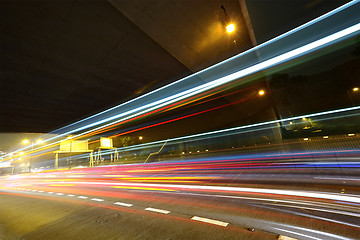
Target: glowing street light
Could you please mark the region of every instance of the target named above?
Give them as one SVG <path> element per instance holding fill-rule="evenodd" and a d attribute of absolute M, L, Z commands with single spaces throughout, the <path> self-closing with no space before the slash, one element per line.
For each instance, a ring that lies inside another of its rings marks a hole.
<path fill-rule="evenodd" d="M 351 90 L 353 90 L 353 92 L 355 92 L 359 91 L 359 88 L 357 87 L 355 87 Z"/>
<path fill-rule="evenodd" d="M 29 142 L 29 140 L 25 139 L 21 142 L 24 144 L 28 144 Z"/>
<path fill-rule="evenodd" d="M 259 90 L 258 93 L 261 97 L 262 96 L 265 94 L 265 91 L 263 90 Z"/>
<path fill-rule="evenodd" d="M 142 140 L 144 138 L 141 136 L 139 136 L 139 140 Z"/>
<path fill-rule="evenodd" d="M 230 23 L 232 24 L 227 25 L 226 28 L 226 29 L 229 34 L 235 31 L 235 27 L 234 24 Z"/>

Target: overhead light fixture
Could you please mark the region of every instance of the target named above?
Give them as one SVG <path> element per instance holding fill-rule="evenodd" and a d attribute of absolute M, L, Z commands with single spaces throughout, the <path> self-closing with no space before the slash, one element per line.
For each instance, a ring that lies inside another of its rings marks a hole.
<path fill-rule="evenodd" d="M 230 23 L 232 24 L 227 25 L 226 28 L 227 32 L 230 33 L 234 32 L 235 28 L 234 24 Z"/>
<path fill-rule="evenodd" d="M 235 31 L 235 25 L 232 23 L 231 22 L 228 15 L 227 15 L 224 5 L 222 5 L 221 8 L 224 12 L 226 20 L 226 30 L 228 34 L 229 32 L 229 34 Z"/>
<path fill-rule="evenodd" d="M 265 94 L 265 91 L 263 90 L 259 90 L 258 94 L 261 96 Z"/>

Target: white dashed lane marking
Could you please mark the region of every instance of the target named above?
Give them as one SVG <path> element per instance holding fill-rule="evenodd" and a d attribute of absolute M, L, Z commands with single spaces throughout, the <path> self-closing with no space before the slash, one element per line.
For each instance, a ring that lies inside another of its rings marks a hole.
<path fill-rule="evenodd" d="M 94 198 L 90 199 L 93 201 L 101 202 L 105 201 L 102 199 Z"/>
<path fill-rule="evenodd" d="M 122 206 L 130 207 L 134 205 L 132 204 L 125 203 L 119 202 L 115 202 L 114 204 Z"/>
<path fill-rule="evenodd" d="M 200 217 L 196 216 L 195 216 L 191 218 L 193 220 L 209 223 L 217 225 L 226 227 L 229 223 L 216 220 L 205 218 Z"/>
<path fill-rule="evenodd" d="M 145 210 L 154 212 L 166 214 L 170 213 L 170 211 L 166 210 L 158 209 L 149 207 L 145 209 Z"/>
<path fill-rule="evenodd" d="M 197 221 L 213 224 L 221 226 L 226 227 L 229 223 L 217 220 L 206 218 L 195 216 L 194 216 L 190 219 Z M 160 209 L 148 207 L 144 209 L 147 211 L 157 212 L 155 213 L 169 214 L 171 211 Z M 114 204 L 116 205 L 128 207 L 132 207 L 133 205 L 134 204 L 119 202 L 115 202 Z M 20 190 L 37 192 L 42 193 L 45 191 L 32 190 L 30 189 L 24 189 L 18 188 Z M 102 202 L 105 200 L 97 198 L 92 198 L 91 200 L 93 201 Z M 88 199 L 88 197 L 86 196 L 78 196 L 79 199 Z M 74 197 L 77 195 L 70 194 L 66 195 L 70 197 Z M 65 195 L 62 193 L 56 193 L 56 195 Z M 55 192 L 46 192 L 49 194 L 53 194 Z"/>
<path fill-rule="evenodd" d="M 194 216 L 190 219 L 197 221 L 213 224 L 221 226 L 226 227 L 229 223 L 217 220 L 206 218 L 195 216 Z M 171 211 L 160 209 L 148 207 L 144 209 L 147 211 L 157 212 L 155 213 L 169 214 Z M 120 202 L 116 202 L 113 204 L 121 206 L 129 207 L 133 206 L 133 204 Z M 105 200 L 97 198 L 92 198 L 91 200 L 93 201 L 102 202 Z M 40 191 L 28 189 L 21 189 L 21 190 L 37 192 L 43 192 L 45 191 Z M 79 199 L 86 199 L 89 197 L 85 196 L 78 196 Z M 69 194 L 66 196 L 73 197 L 77 195 Z M 56 193 L 56 195 L 65 195 L 62 193 Z M 48 192 L 46 193 L 52 194 L 55 192 Z"/>

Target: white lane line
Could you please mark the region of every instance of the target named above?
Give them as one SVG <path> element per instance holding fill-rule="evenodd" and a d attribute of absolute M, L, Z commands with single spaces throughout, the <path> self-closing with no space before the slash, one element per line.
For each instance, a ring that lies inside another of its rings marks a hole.
<path fill-rule="evenodd" d="M 279 230 L 284 232 L 294 234 L 292 235 L 297 235 L 303 237 L 305 237 L 305 239 L 310 239 L 319 240 L 323 240 L 319 238 L 318 238 L 303 234 L 296 232 L 291 231 L 279 228 L 275 228 L 273 229 Z"/>
<path fill-rule="evenodd" d="M 134 205 L 132 204 L 125 203 L 119 202 L 115 202 L 114 204 L 122 206 L 130 207 Z"/>
<path fill-rule="evenodd" d="M 70 194 L 66 196 L 72 197 L 76 195 Z"/>
<path fill-rule="evenodd" d="M 102 199 L 94 198 L 90 199 L 94 201 L 101 202 L 105 200 Z"/>
<path fill-rule="evenodd" d="M 145 210 L 154 212 L 166 214 L 170 213 L 170 211 L 166 210 L 158 209 L 149 207 L 145 209 Z"/>
<path fill-rule="evenodd" d="M 216 220 L 205 218 L 200 217 L 196 216 L 195 216 L 191 218 L 193 220 L 209 223 L 221 226 L 226 227 L 229 223 Z"/>
<path fill-rule="evenodd" d="M 56 193 L 56 195 L 65 195 L 62 193 Z"/>
<path fill-rule="evenodd" d="M 77 198 L 83 199 L 87 199 L 89 197 L 84 196 L 80 196 Z"/>
<path fill-rule="evenodd" d="M 279 235 L 278 240 L 297 240 L 297 239 L 282 235 Z"/>
<path fill-rule="evenodd" d="M 44 193 L 42 192 L 45 192 L 41 190 L 37 192 Z"/>

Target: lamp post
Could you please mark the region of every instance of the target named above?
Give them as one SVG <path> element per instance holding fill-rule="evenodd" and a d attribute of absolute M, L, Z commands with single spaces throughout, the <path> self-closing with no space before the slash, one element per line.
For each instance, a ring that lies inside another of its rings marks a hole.
<path fill-rule="evenodd" d="M 358 93 L 359 93 L 359 88 L 357 87 L 352 88 L 351 90 L 347 90 L 347 93 L 349 98 L 352 105 L 352 106 L 356 106 L 355 105 L 353 98 L 353 94 Z"/>
<path fill-rule="evenodd" d="M 35 144 L 39 144 L 43 142 L 42 141 L 41 139 L 36 140 L 36 142 L 31 141 L 31 142 L 27 139 L 25 139 L 21 142 L 26 145 L 29 144 L 31 144 L 31 151 L 33 151 L 33 148 Z M 32 153 L 31 153 L 29 161 L 29 172 L 31 172 L 32 158 Z"/>
<path fill-rule="evenodd" d="M 224 5 L 222 5 L 221 8 L 224 12 L 226 20 L 226 30 L 228 34 L 230 34 L 234 32 L 235 30 L 235 25 L 231 22 L 227 13 L 225 9 Z"/>

